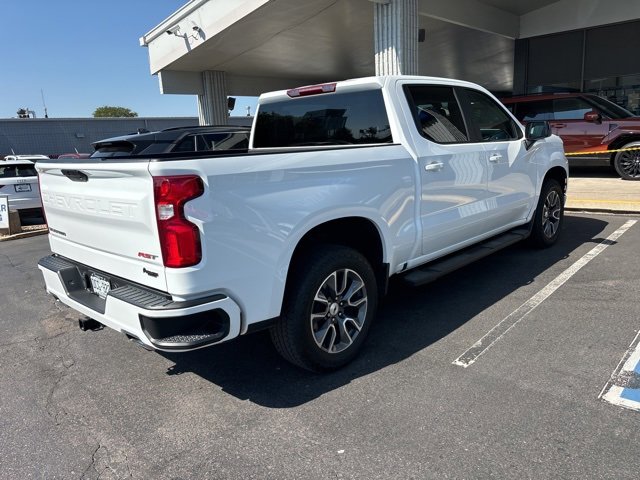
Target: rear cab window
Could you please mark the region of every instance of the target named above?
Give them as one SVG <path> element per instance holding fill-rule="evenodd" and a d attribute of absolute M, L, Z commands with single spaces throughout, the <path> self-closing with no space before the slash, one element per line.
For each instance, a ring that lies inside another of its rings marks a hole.
<path fill-rule="evenodd" d="M 282 100 L 268 101 L 260 104 L 254 133 L 253 148 L 262 148 L 376 144 L 393 143 L 390 127 L 381 89 L 339 93 L 326 93 Z"/>

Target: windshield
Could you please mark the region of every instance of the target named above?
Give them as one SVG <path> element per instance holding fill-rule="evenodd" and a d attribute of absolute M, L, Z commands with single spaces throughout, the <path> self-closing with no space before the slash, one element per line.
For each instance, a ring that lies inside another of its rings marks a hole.
<path fill-rule="evenodd" d="M 622 107 L 610 101 L 598 96 L 590 96 L 586 98 L 589 102 L 595 104 L 595 106 L 605 114 L 612 119 L 617 119 L 633 117 L 634 115 L 630 112 Z"/>

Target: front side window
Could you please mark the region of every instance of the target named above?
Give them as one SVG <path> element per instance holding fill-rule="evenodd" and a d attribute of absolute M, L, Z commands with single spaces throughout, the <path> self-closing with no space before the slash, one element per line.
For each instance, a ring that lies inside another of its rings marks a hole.
<path fill-rule="evenodd" d="M 492 99 L 482 92 L 470 89 L 465 90 L 470 114 L 476 127 L 480 130 L 480 137 L 482 142 L 489 142 L 515 140 L 519 138 L 520 134 L 520 130 L 510 116 Z"/>
<path fill-rule="evenodd" d="M 254 135 L 254 148 L 326 145 L 376 144 L 393 142 L 381 90 L 370 90 L 357 92 L 322 94 L 260 104 Z"/>
<path fill-rule="evenodd" d="M 587 99 L 596 105 L 599 110 L 606 114 L 609 118 L 614 119 L 628 118 L 633 116 L 633 113 L 618 105 L 604 98 L 597 96 L 591 96 Z"/>
<path fill-rule="evenodd" d="M 462 114 L 452 87 L 420 85 L 405 86 L 406 97 L 421 135 L 428 139 L 437 143 L 463 143 L 468 141 L 468 137 Z"/>

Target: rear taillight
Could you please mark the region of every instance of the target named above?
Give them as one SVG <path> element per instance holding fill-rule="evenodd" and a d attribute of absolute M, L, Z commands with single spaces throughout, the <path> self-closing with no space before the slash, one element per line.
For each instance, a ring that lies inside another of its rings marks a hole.
<path fill-rule="evenodd" d="M 177 176 L 163 176 L 153 177 L 154 185 L 154 200 L 160 241 L 164 266 L 175 268 L 192 266 L 200 262 L 202 256 L 201 249 L 200 235 L 197 226 L 187 220 L 184 214 L 184 204 L 188 201 L 202 195 L 204 191 L 204 186 L 200 177 L 195 175 L 181 175 Z"/>

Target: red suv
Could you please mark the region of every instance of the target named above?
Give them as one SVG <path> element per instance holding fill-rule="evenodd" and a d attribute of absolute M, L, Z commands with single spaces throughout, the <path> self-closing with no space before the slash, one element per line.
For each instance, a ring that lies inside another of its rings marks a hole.
<path fill-rule="evenodd" d="M 623 108 L 597 95 L 581 93 L 563 93 L 559 94 L 542 94 L 503 98 L 502 101 L 522 123 L 534 120 L 547 120 L 552 128 L 552 132 L 561 137 L 564 143 L 565 153 L 578 155 L 568 155 L 569 166 L 611 165 L 622 178 L 630 180 L 640 180 L 640 149 L 607 153 L 612 150 L 640 148 L 640 118 Z"/>

